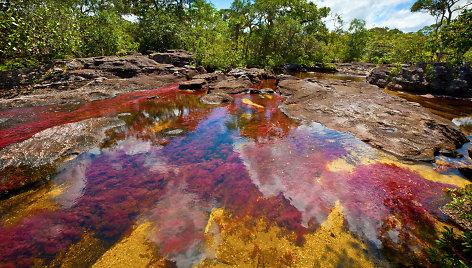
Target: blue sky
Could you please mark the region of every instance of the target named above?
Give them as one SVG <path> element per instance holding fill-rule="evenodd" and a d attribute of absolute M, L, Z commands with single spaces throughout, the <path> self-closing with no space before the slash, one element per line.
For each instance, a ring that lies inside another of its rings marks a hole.
<path fill-rule="evenodd" d="M 424 27 L 434 23 L 434 18 L 425 13 L 412 13 L 409 11 L 415 0 L 313 0 L 319 7 L 326 6 L 331 8 L 332 13 L 341 14 L 347 25 L 353 19 L 358 18 L 366 20 L 367 28 L 376 27 L 382 27 L 397 28 L 405 32 L 416 31 Z M 218 9 L 230 7 L 232 1 L 216 0 L 210 0 Z M 327 27 L 332 29 L 334 25 L 334 21 L 331 17 L 326 20 Z M 465 2 L 468 0 L 463 0 L 460 2 Z"/>

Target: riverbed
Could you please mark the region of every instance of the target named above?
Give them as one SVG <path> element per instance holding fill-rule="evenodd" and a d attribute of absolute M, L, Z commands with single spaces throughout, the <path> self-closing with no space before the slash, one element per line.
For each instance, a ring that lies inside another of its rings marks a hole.
<path fill-rule="evenodd" d="M 444 157 L 436 164 L 403 160 L 368 145 L 350 135 L 329 129 L 317 123 L 298 121 L 287 117 L 277 108 L 285 98 L 276 94 L 237 94 L 233 103 L 214 106 L 204 104 L 198 99 L 206 93 L 178 90 L 178 84 L 170 84 L 158 89 L 128 93 L 111 99 L 63 105 L 20 108 L 0 111 L 0 147 L 23 141 L 48 128 L 99 117 L 119 118 L 124 124 L 107 131 L 106 136 L 99 146 L 59 161 L 49 166 L 40 166 L 32 172 L 23 167 L 8 171 L 20 182 L 30 176 L 48 176 L 45 181 L 0 202 L 0 266 L 9 267 L 49 266 L 142 267 L 147 266 L 174 267 L 238 265 L 242 266 L 351 267 L 428 266 L 427 250 L 438 236 L 435 230 L 452 224 L 439 208 L 450 201 L 444 189 L 464 186 L 470 182 L 451 165 L 455 160 Z M 427 107 L 450 119 L 472 115 L 467 109 L 451 113 L 454 101 L 426 98 L 434 104 Z"/>

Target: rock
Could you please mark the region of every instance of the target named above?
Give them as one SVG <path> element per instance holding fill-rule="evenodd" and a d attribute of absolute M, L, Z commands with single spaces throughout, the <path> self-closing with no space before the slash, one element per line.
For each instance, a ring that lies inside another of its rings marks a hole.
<path fill-rule="evenodd" d="M 345 84 L 332 84 L 327 80 L 323 84 L 300 80 L 288 80 L 280 82 L 278 91 L 282 91 L 291 96 L 279 107 L 288 115 L 295 118 L 317 122 L 337 131 L 347 132 L 372 145 L 384 150 L 409 159 L 424 161 L 434 161 L 437 154 L 444 154 L 457 155 L 456 149 L 470 140 L 453 124 L 447 120 L 432 114 L 418 104 L 409 102 L 396 96 L 387 93 L 365 82 L 349 82 Z"/>
<path fill-rule="evenodd" d="M 174 130 L 170 130 L 165 132 L 165 134 L 175 136 L 179 135 L 184 133 L 184 130 L 180 129 L 176 129 Z"/>
<path fill-rule="evenodd" d="M 301 80 L 295 76 L 291 75 L 283 74 L 276 76 L 276 84 L 278 85 L 281 81 L 288 80 Z"/>
<path fill-rule="evenodd" d="M 368 82 L 383 88 L 387 88 L 392 90 L 407 91 L 417 93 L 431 93 L 439 95 L 445 95 L 459 97 L 472 97 L 472 72 L 469 64 L 465 64 L 461 66 L 453 68 L 448 67 L 446 63 L 436 63 L 432 64 L 419 64 L 416 66 L 402 66 L 398 71 L 393 68 L 399 68 L 389 65 L 381 66 L 372 70 L 367 77 Z"/>
<path fill-rule="evenodd" d="M 219 71 L 216 71 L 216 72 L 204 74 L 197 75 L 192 78 L 195 79 L 203 79 L 207 81 L 209 83 L 213 83 L 221 81 L 224 77 L 224 76 L 223 72 Z"/>
<path fill-rule="evenodd" d="M 206 85 L 207 87 L 207 81 L 203 79 L 193 79 L 188 81 L 180 83 L 179 85 L 179 89 L 188 90 L 198 90 L 204 88 Z"/>
<path fill-rule="evenodd" d="M 375 67 L 376 69 L 376 65 L 371 63 L 357 62 L 353 62 L 349 63 L 335 63 L 336 69 L 339 72 L 343 74 L 359 76 L 367 76 Z"/>
<path fill-rule="evenodd" d="M 0 120 L 0 125 L 10 120 L 12 118 L 8 117 L 1 117 Z"/>
<path fill-rule="evenodd" d="M 307 85 L 306 81 L 298 79 L 292 79 L 288 78 L 280 81 L 276 90 L 276 92 L 282 95 L 287 96 L 293 95 L 298 92 L 303 91 L 305 86 Z"/>
<path fill-rule="evenodd" d="M 50 128 L 36 134 L 27 140 L 5 147 L 0 150 L 0 169 L 11 166 L 16 167 L 25 165 L 35 167 L 51 164 L 72 154 L 79 154 L 98 145 L 105 138 L 104 134 L 106 130 L 125 124 L 120 119 L 106 118 L 93 118 L 82 121 L 63 125 Z"/>
<path fill-rule="evenodd" d="M 472 180 L 472 168 L 459 168 L 458 170 L 463 176 L 469 180 Z"/>
<path fill-rule="evenodd" d="M 102 57 L 94 58 L 94 63 L 95 69 L 99 69 L 108 72 L 112 73 L 119 77 L 124 78 L 129 78 L 135 76 L 139 73 L 153 72 L 158 69 L 158 65 L 155 61 L 143 56 L 128 56 L 123 58 L 113 57 Z"/>
<path fill-rule="evenodd" d="M 236 94 L 240 93 L 247 92 L 252 85 L 252 84 L 249 80 L 238 78 L 240 79 L 232 79 L 224 80 L 218 83 L 211 91 L 211 93 L 219 93 Z"/>
<path fill-rule="evenodd" d="M 298 63 L 291 63 L 289 64 L 285 64 L 283 67 L 283 69 L 287 71 L 292 72 L 300 70 L 300 67 Z"/>
<path fill-rule="evenodd" d="M 201 98 L 200 101 L 205 104 L 216 105 L 218 105 L 227 102 L 233 102 L 234 100 L 231 96 L 225 93 L 213 93 L 206 95 Z"/>
<path fill-rule="evenodd" d="M 264 88 L 260 89 L 256 88 L 251 88 L 250 91 L 251 94 L 272 94 L 276 92 L 272 89 L 270 88 Z"/>
<path fill-rule="evenodd" d="M 180 68 L 170 64 L 159 64 L 148 57 L 137 54 L 121 58 L 115 57 L 98 57 L 90 58 L 57 60 L 37 67 L 7 72 L 0 72 L 0 94 L 0 109 L 13 107 L 62 104 L 67 102 L 88 101 L 113 97 L 118 94 L 135 90 L 143 90 L 157 88 L 167 83 L 186 81 L 190 77 L 200 74 L 201 69 L 188 65 Z"/>
<path fill-rule="evenodd" d="M 245 68 L 236 68 L 232 70 L 226 75 L 228 76 L 236 78 L 246 79 L 250 80 L 253 84 L 261 81 L 265 79 L 273 78 L 275 76 L 273 74 L 266 71 L 262 69 L 254 68 L 249 68 L 251 69 Z"/>
<path fill-rule="evenodd" d="M 410 91 L 420 93 L 428 92 L 430 89 L 430 87 L 426 80 L 426 78 L 422 69 L 418 67 L 413 66 L 407 67 L 402 67 L 398 74 L 391 74 L 393 67 L 391 66 L 382 66 L 372 70 L 367 77 L 367 81 L 372 84 L 376 85 L 380 87 L 395 90 L 399 90 Z"/>
<path fill-rule="evenodd" d="M 172 64 L 177 67 L 183 67 L 186 65 L 190 65 L 191 62 L 194 62 L 194 58 L 193 55 L 187 53 L 186 51 L 182 50 L 168 50 L 164 53 L 155 53 L 150 55 L 150 57 L 154 60 L 159 63 L 168 64 Z"/>

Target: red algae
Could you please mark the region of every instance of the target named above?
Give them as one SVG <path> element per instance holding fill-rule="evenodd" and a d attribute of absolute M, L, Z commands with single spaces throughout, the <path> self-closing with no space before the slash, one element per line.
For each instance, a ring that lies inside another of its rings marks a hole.
<path fill-rule="evenodd" d="M 441 189 L 452 186 L 426 180 L 417 173 L 391 164 L 376 163 L 362 164 L 353 156 L 353 149 L 375 157 L 374 150 L 351 137 L 316 125 L 310 125 L 287 118 L 276 108 L 284 99 L 278 95 L 235 95 L 235 103 L 214 107 L 199 103 L 200 93 L 178 92 L 176 84 L 155 90 L 127 94 L 109 100 L 78 104 L 70 109 L 59 106 L 17 109 L 1 112 L 1 116 L 15 117 L 29 111 L 35 116 L 20 122 L 15 122 L 0 130 L 0 148 L 21 140 L 48 127 L 98 116 L 121 114 L 120 118 L 126 122 L 126 127 L 109 133 L 108 142 L 99 150 L 81 155 L 56 177 L 55 182 L 66 189 L 55 199 L 60 209 L 39 211 L 11 226 L 0 225 L 0 263 L 6 267 L 29 267 L 39 260 L 48 263 L 81 239 L 85 231 L 93 233 L 110 248 L 129 232 L 140 221 L 152 222 L 157 228 L 147 236 L 168 259 L 181 266 L 197 264 L 205 258 L 204 245 L 204 231 L 212 208 L 223 208 L 235 218 L 265 219 L 294 235 L 297 245 L 303 245 L 307 234 L 313 232 L 324 222 L 338 200 L 343 209 L 346 227 L 368 245 L 370 255 L 401 265 L 424 265 L 424 255 L 414 259 L 415 253 L 409 247 L 418 247 L 423 251 L 434 238 L 434 220 L 443 216 L 438 207 L 447 202 Z M 352 170 L 333 171 L 328 166 L 339 158 L 352 162 Z M 254 108 L 241 102 L 246 99 L 264 108 Z M 410 262 L 403 261 L 402 255 L 409 256 Z M 151 95 L 160 97 L 150 100 Z"/>
<path fill-rule="evenodd" d="M 19 142 L 27 139 L 39 132 L 50 127 L 76 122 L 87 119 L 96 117 L 107 116 L 139 110 L 140 106 L 140 102 L 148 98 L 156 97 L 171 98 L 178 98 L 176 90 L 179 84 L 171 84 L 161 88 L 147 91 L 140 91 L 124 94 L 114 98 L 91 102 L 82 103 L 75 105 L 71 105 L 72 111 L 64 110 L 64 106 L 60 105 L 56 105 L 43 107 L 30 107 L 13 109 L 4 111 L 0 111 L 0 117 L 5 117 L 18 119 L 23 118 L 23 119 L 9 124 L 7 128 L 0 128 L 0 149 L 10 144 Z"/>

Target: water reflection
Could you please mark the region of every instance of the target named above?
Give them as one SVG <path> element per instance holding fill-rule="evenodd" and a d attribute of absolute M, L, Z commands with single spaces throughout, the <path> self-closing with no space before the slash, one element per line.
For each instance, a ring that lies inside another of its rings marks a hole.
<path fill-rule="evenodd" d="M 118 115 L 127 125 L 110 133 L 102 148 L 90 151 L 64 165 L 54 180 L 56 195 L 48 195 L 51 206 L 39 206 L 24 215 L 17 214 L 14 221 L 8 221 L 13 214 L 2 214 L 0 225 L 0 262 L 6 266 L 26 266 L 65 263 L 80 244 L 83 262 L 105 267 L 120 258 L 118 252 L 129 252 L 128 259 L 136 259 L 135 263 L 189 266 L 245 265 L 286 266 L 321 266 L 325 264 L 346 266 L 427 265 L 426 248 L 435 238 L 433 229 L 444 216 L 438 208 L 447 202 L 442 190 L 452 182 L 465 183 L 459 176 L 448 173 L 438 174 L 431 166 L 402 162 L 363 143 L 349 135 L 327 129 L 320 125 L 297 122 L 285 116 L 276 108 L 283 99 L 276 95 L 238 95 L 234 103 L 216 107 L 199 103 L 200 93 L 183 93 L 169 87 L 159 91 L 152 91 L 77 107 L 50 121 L 46 112 L 21 136 L 25 137 L 38 129 L 61 122 L 96 116 L 98 106 L 109 105 L 97 114 Z M 27 122 L 11 126 L 13 130 L 26 129 Z M 132 254 L 136 251 L 143 251 L 143 255 Z M 159 99 L 147 99 L 151 94 Z M 18 212 L 25 207 L 17 205 Z"/>

